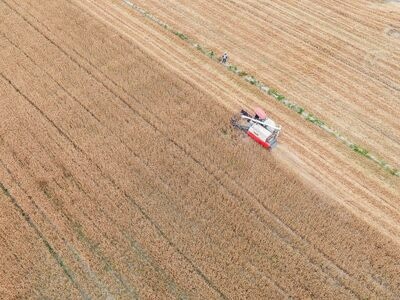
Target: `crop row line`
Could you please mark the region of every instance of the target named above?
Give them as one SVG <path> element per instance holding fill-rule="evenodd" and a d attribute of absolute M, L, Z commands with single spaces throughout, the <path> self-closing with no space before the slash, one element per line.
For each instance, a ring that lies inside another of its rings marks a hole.
<path fill-rule="evenodd" d="M 356 153 L 372 161 L 377 164 L 387 172 L 395 176 L 400 177 L 400 170 L 392 166 L 385 161 L 361 146 L 355 143 L 335 129 L 328 125 L 318 117 L 307 111 L 299 105 L 289 100 L 283 95 L 275 89 L 269 87 L 252 75 L 246 72 L 235 65 L 227 63 L 225 66 L 228 70 L 242 78 L 247 82 L 259 88 L 262 92 L 271 96 L 288 108 L 297 113 L 305 120 L 312 123 L 332 135 Z M 182 40 L 186 42 L 203 54 L 215 61 L 219 61 L 219 58 L 214 51 L 199 44 L 192 38 L 183 33 L 178 31 L 149 12 L 128 0 L 123 0 L 125 3 L 145 17 L 177 36 Z"/>
<path fill-rule="evenodd" d="M 45 247 L 73 285 L 80 293 L 83 299 L 90 299 L 87 295 L 76 281 L 73 273 L 70 269 L 65 263 L 60 255 L 56 250 L 50 243 L 43 234 L 33 221 L 29 215 L 22 207 L 1 181 L 0 183 L 0 189 L 1 193 L 5 195 L 11 202 L 16 210 L 27 223 L 29 226 L 35 233 L 43 243 Z"/>

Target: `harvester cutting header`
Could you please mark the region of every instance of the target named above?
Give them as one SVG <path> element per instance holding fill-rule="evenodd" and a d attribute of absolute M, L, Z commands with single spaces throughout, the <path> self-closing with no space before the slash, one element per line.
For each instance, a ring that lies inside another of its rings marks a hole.
<path fill-rule="evenodd" d="M 281 126 L 277 125 L 274 121 L 267 117 L 266 113 L 260 108 L 254 108 L 254 118 L 247 112 L 241 109 L 241 113 L 232 117 L 231 122 L 233 126 L 247 133 L 247 135 L 258 143 L 263 147 L 268 149 L 274 147 L 277 143 L 277 138 L 281 130 Z"/>

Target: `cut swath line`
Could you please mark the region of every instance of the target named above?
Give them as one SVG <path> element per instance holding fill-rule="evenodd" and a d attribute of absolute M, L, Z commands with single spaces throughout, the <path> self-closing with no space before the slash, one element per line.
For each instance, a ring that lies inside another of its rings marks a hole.
<path fill-rule="evenodd" d="M 343 135 L 339 132 L 328 125 L 323 121 L 297 104 L 288 100 L 285 96 L 281 95 L 278 91 L 269 87 L 251 75 L 232 64 L 225 64 L 225 66 L 228 70 L 242 78 L 247 82 L 259 88 L 263 92 L 269 95 L 290 109 L 296 112 L 304 119 L 314 124 L 335 137 L 349 148 L 358 154 L 372 161 L 389 173 L 400 178 L 400 170 L 390 165 L 382 159 L 373 154 L 365 148 L 354 143 L 348 138 Z M 176 30 L 147 11 L 128 0 L 122 0 L 133 9 L 142 15 L 178 37 L 211 59 L 215 61 L 219 60 L 214 51 L 206 48 L 200 45 L 193 39 L 189 37 L 185 34 Z"/>

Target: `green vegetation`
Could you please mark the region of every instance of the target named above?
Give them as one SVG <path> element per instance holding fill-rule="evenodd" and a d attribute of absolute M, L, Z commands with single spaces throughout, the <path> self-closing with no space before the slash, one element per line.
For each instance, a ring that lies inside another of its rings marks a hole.
<path fill-rule="evenodd" d="M 354 150 L 356 152 L 364 156 L 368 156 L 366 155 L 370 152 L 365 149 L 357 145 L 353 144 L 349 146 L 351 147 L 350 148 Z"/>
<path fill-rule="evenodd" d="M 173 33 L 183 40 L 188 40 L 188 38 L 185 34 L 175 31 L 173 31 Z"/>
<path fill-rule="evenodd" d="M 229 71 L 236 73 L 237 71 L 237 67 L 234 65 L 229 65 L 228 68 Z"/>
<path fill-rule="evenodd" d="M 208 51 L 206 54 L 207 56 L 213 59 L 215 57 L 215 53 L 211 50 L 212 51 Z"/>

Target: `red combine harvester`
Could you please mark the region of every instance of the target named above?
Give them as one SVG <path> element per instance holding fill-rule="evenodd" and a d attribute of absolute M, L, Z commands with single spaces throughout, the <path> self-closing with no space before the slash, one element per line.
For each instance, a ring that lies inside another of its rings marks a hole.
<path fill-rule="evenodd" d="M 269 149 L 274 147 L 277 143 L 277 138 L 281 130 L 281 126 L 277 125 L 273 120 L 269 119 L 264 111 L 260 108 L 254 108 L 254 118 L 247 112 L 241 109 L 241 113 L 232 117 L 231 122 L 233 126 L 247 133 L 247 135 L 258 143 L 265 148 Z"/>

